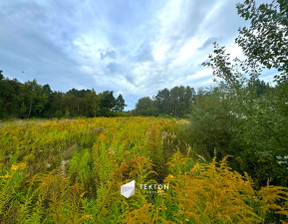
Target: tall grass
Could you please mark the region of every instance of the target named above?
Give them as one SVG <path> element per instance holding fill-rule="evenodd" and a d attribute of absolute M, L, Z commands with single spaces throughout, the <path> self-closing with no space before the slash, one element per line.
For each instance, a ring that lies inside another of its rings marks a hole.
<path fill-rule="evenodd" d="M 244 223 L 260 223 L 265 221 L 265 217 L 272 212 L 282 219 L 283 223 L 287 222 L 287 188 L 272 186 L 268 186 L 256 192 L 252 181 L 247 174 L 243 176 L 229 168 L 224 160 L 218 164 L 215 160 L 211 163 L 197 161 L 192 149 L 180 136 L 182 128 L 187 122 L 173 119 L 132 117 L 124 118 L 101 118 L 68 120 L 11 121 L 0 125 L 0 223 Z M 120 194 L 120 186 L 132 180 L 136 181 L 135 195 L 127 199 Z M 169 185 L 168 189 L 158 191 L 150 194 L 139 188 L 139 184 L 164 184 Z"/>

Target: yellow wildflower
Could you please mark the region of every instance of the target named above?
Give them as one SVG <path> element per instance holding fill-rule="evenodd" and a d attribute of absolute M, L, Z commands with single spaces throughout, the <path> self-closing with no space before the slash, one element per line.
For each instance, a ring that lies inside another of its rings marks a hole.
<path fill-rule="evenodd" d="M 20 163 L 17 165 L 12 165 L 11 170 L 15 170 L 22 169 L 20 170 L 24 169 L 26 164 L 24 163 Z"/>
<path fill-rule="evenodd" d="M 6 173 L 4 176 L 0 176 L 2 178 L 10 178 L 11 176 L 7 170 Z"/>
<path fill-rule="evenodd" d="M 87 215 L 83 215 L 81 218 L 82 220 L 85 219 L 89 219 L 93 216 L 88 214 Z"/>
<path fill-rule="evenodd" d="M 80 198 L 84 198 L 82 197 L 86 194 L 84 193 L 87 193 L 87 191 L 84 191 L 84 192 L 80 194 Z"/>
<path fill-rule="evenodd" d="M 12 165 L 11 170 L 16 170 L 20 167 L 18 165 Z"/>

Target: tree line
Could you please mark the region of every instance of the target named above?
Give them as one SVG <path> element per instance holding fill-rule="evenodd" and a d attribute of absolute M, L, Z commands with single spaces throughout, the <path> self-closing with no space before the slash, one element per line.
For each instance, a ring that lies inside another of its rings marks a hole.
<path fill-rule="evenodd" d="M 183 87 L 185 86 L 176 86 L 171 89 L 164 88 L 163 90 L 159 90 L 156 96 L 153 96 L 153 100 L 149 97 L 144 97 L 139 99 L 133 112 L 136 115 L 151 116 L 168 115 L 176 117 L 183 117 L 190 113 L 190 108 L 194 98 L 196 94 L 195 90 L 189 86 Z"/>
<path fill-rule="evenodd" d="M 138 100 L 135 110 L 124 112 L 123 111 L 126 106 L 123 96 L 120 93 L 116 99 L 111 91 L 106 91 L 97 94 L 95 90 L 84 89 L 78 90 L 74 88 L 66 92 L 56 91 L 52 91 L 49 84 L 41 85 L 35 80 L 22 83 L 15 79 L 5 78 L 1 69 L 0 72 L 0 119 L 11 118 L 18 118 L 22 119 L 29 118 L 59 118 L 63 117 L 68 118 L 74 117 L 119 116 L 127 116 L 131 115 L 144 116 L 153 116 L 166 115 L 176 117 L 184 117 L 190 113 L 191 104 L 196 96 L 194 88 L 187 86 L 176 86 L 170 90 L 166 88 L 159 90 L 156 96 L 151 97 L 143 97 Z"/>
<path fill-rule="evenodd" d="M 117 116 L 123 111 L 126 105 L 123 97 L 120 93 L 117 98 L 115 98 L 112 91 L 105 91 L 97 94 L 94 89 L 90 90 L 83 90 L 72 89 L 65 93 L 60 91 L 52 91 L 48 83 L 42 86 L 35 80 L 21 83 L 16 79 L 11 80 L 4 77 L 3 73 L 0 69 L 0 118 L 47 118 L 58 117 L 56 118 L 67 117 L 65 118 L 81 116 L 89 117 L 102 116 Z"/>

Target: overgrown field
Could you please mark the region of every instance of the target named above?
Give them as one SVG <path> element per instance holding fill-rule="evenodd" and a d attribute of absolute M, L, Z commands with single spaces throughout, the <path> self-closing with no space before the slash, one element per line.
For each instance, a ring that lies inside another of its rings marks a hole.
<path fill-rule="evenodd" d="M 187 121 L 157 118 L 128 117 L 130 118 L 98 118 L 88 119 L 44 121 L 39 120 L 6 122 L 0 123 L 0 223 L 261 223 L 272 215 L 286 223 L 288 214 L 287 188 L 272 186 L 265 187 L 258 191 L 253 188 L 253 182 L 246 174 L 243 176 L 231 170 L 226 164 L 226 158 L 216 163 L 216 159 L 209 163 L 197 156 L 181 136 Z M 136 181 L 135 194 L 128 199 L 120 194 L 120 186 L 132 180 Z M 140 184 L 150 186 L 158 186 L 156 190 L 151 192 L 140 188 Z M 158 188 L 165 185 L 166 189 Z"/>

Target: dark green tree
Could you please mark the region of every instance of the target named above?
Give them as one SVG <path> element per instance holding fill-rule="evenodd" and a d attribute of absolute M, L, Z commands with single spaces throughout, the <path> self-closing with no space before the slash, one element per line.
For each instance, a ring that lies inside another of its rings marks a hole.
<path fill-rule="evenodd" d="M 114 110 L 117 112 L 122 112 L 127 105 L 126 106 L 125 101 L 122 95 L 123 94 L 119 94 L 116 100 Z"/>
<path fill-rule="evenodd" d="M 116 103 L 115 97 L 113 95 L 113 91 L 104 91 L 104 92 L 100 94 L 100 112 L 101 116 L 110 116 L 114 113 L 112 113 L 112 109 L 115 107 Z"/>
<path fill-rule="evenodd" d="M 47 84 L 43 86 L 39 85 L 35 79 L 32 81 L 28 81 L 23 84 L 19 82 L 16 79 L 12 80 L 4 77 L 0 69 L 0 119 L 12 117 L 24 118 L 43 117 L 48 118 L 57 117 L 59 118 L 64 117 L 68 118 L 78 116 L 92 117 L 100 115 L 105 116 L 115 116 L 120 114 L 114 112 L 121 112 L 126 105 L 122 95 L 120 94 L 116 100 L 114 97 L 112 91 L 105 91 L 97 95 L 94 89 L 91 90 L 87 89 L 78 90 L 74 88 L 65 93 L 58 91 L 52 91 L 51 87 Z"/>
<path fill-rule="evenodd" d="M 46 104 L 48 101 L 48 97 L 44 92 L 42 86 L 38 84 L 36 80 L 31 81 L 25 82 L 21 89 L 21 93 L 23 97 L 23 99 L 20 110 L 22 114 L 19 116 L 27 118 L 34 117 L 41 117 L 44 111 Z"/>
<path fill-rule="evenodd" d="M 144 97 L 139 99 L 136 105 L 136 110 L 135 108 L 136 115 L 150 116 L 154 116 L 158 115 L 158 111 L 159 112 L 156 106 L 155 107 L 155 102 L 149 97 Z"/>
<path fill-rule="evenodd" d="M 85 96 L 84 96 L 86 108 L 85 110 L 86 116 L 91 117 L 96 117 L 98 115 L 99 111 L 99 106 L 100 108 L 99 101 L 99 97 L 96 93 L 94 89 L 91 90 L 93 91 L 86 92 Z"/>
<path fill-rule="evenodd" d="M 2 80 L 1 85 L 0 93 L 4 108 L 4 113 L 6 117 L 16 117 L 18 116 L 19 106 L 21 99 L 20 88 L 21 90 L 21 83 L 17 81 L 19 80 L 13 79 L 15 80 L 10 80 L 6 78 Z"/>
<path fill-rule="evenodd" d="M 170 93 L 169 89 L 165 88 L 165 89 L 158 91 L 157 95 L 155 97 L 155 102 L 160 114 L 171 114 L 173 110 L 171 106 L 172 102 L 171 101 Z"/>
<path fill-rule="evenodd" d="M 242 48 L 244 53 L 248 58 L 250 64 L 256 64 L 258 63 L 269 69 L 272 68 L 276 68 L 281 73 L 275 76 L 275 80 L 282 81 L 287 80 L 288 74 L 288 60 L 287 56 L 288 40 L 288 0 L 275 0 L 268 4 L 261 4 L 257 7 L 255 0 L 246 0 L 241 4 L 237 4 L 238 14 L 246 20 L 250 20 L 250 26 L 239 29 L 239 35 L 235 42 Z"/>
<path fill-rule="evenodd" d="M 0 81 L 4 80 L 4 77 L 3 72 L 4 71 L 0 70 Z"/>
<path fill-rule="evenodd" d="M 287 3 L 283 1 L 274 1 L 270 4 L 261 4 L 257 7 L 254 0 L 247 0 L 242 4 L 237 4 L 239 15 L 251 21 L 251 27 L 240 29 L 236 42 L 242 49 L 247 58 L 244 60 L 230 59 L 230 55 L 226 53 L 225 48 L 215 43 L 213 55 L 209 55 L 209 60 L 203 64 L 213 69 L 213 74 L 219 82 L 217 94 L 212 90 L 201 97 L 202 101 L 212 98 L 208 95 L 213 91 L 213 96 L 218 102 L 217 109 L 210 113 L 213 108 L 208 105 L 196 105 L 195 111 L 202 111 L 202 117 L 199 113 L 191 118 L 191 133 L 197 141 L 201 141 L 202 149 L 207 150 L 213 155 L 213 146 L 220 150 L 222 155 L 231 154 L 236 157 L 232 164 L 233 168 L 247 172 L 254 180 L 258 187 L 266 185 L 268 180 L 272 180 L 271 184 L 282 185 L 287 184 L 287 167 L 279 164 L 277 159 L 287 154 L 288 142 L 287 138 L 288 132 L 287 120 L 288 114 L 286 102 L 288 97 L 287 70 Z M 276 68 L 280 73 L 276 78 L 279 84 L 272 88 L 264 82 L 259 80 L 263 68 Z M 199 133 L 194 127 L 205 127 L 208 118 L 214 118 L 210 120 L 211 125 L 208 129 L 205 136 Z M 222 130 L 215 130 L 215 124 L 224 125 Z"/>
<path fill-rule="evenodd" d="M 3 72 L 4 71 L 0 70 L 0 119 L 4 118 L 6 115 L 5 105 L 2 97 L 3 93 L 4 81 L 4 75 L 2 74 Z"/>
<path fill-rule="evenodd" d="M 63 93 L 59 91 L 55 91 L 54 93 L 53 91 L 51 98 L 52 98 L 51 103 L 51 109 L 50 107 L 52 117 L 54 117 L 61 118 L 64 114 L 65 113 L 64 108 L 64 93 Z"/>

